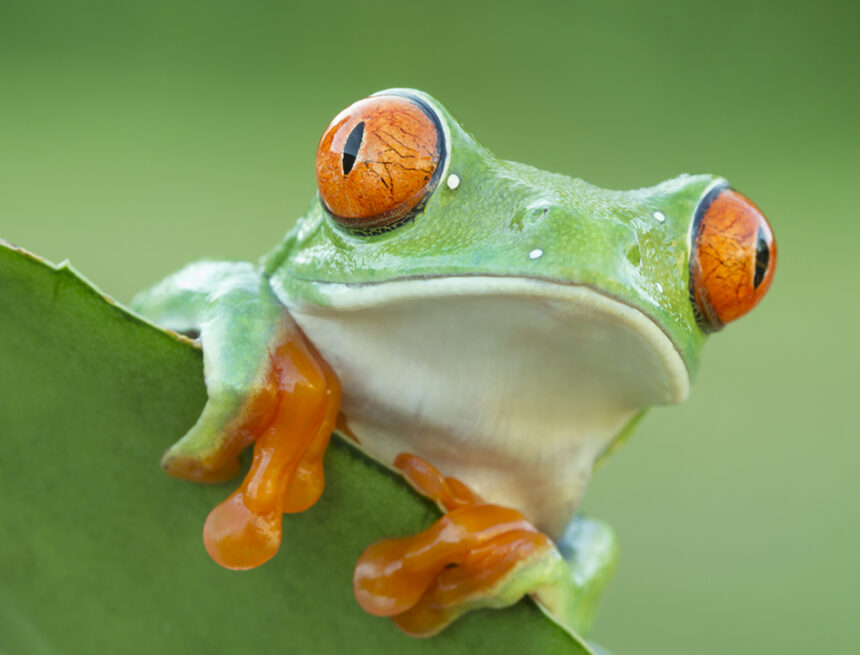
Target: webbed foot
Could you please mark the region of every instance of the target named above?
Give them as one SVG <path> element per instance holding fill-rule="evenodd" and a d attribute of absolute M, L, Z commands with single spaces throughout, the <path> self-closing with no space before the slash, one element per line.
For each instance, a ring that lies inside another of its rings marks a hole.
<path fill-rule="evenodd" d="M 368 547 L 359 559 L 354 572 L 354 593 L 361 607 L 371 614 L 390 617 L 401 630 L 413 636 L 428 637 L 437 633 L 466 612 L 484 607 L 505 608 L 529 594 L 556 621 L 575 634 L 588 629 L 600 596 L 613 568 L 616 551 L 614 534 L 604 523 L 578 516 L 571 523 L 559 548 L 516 510 L 486 503 L 457 479 L 444 476 L 417 455 L 401 454 L 394 463 L 419 492 L 435 501 L 447 512 L 428 529 L 414 536 L 383 540 Z"/>
<path fill-rule="evenodd" d="M 254 568 L 271 558 L 280 547 L 283 514 L 303 512 L 319 499 L 324 487 L 323 457 L 336 423 L 340 399 L 340 386 L 333 372 L 297 330 L 275 349 L 272 358 L 271 390 L 276 400 L 271 419 L 256 437 L 252 465 L 240 488 L 210 513 L 204 527 L 204 542 L 211 557 L 223 567 L 239 570 Z"/>
<path fill-rule="evenodd" d="M 443 506 L 448 512 L 428 529 L 414 536 L 380 541 L 366 549 L 356 565 L 354 576 L 354 592 L 361 607 L 371 614 L 391 617 L 397 626 L 410 635 L 424 637 L 434 635 L 467 611 L 481 607 L 503 607 L 515 603 L 526 593 L 534 591 L 535 580 L 547 579 L 560 557 L 549 537 L 536 530 L 519 511 L 485 503 L 457 479 L 444 477 L 428 463 L 413 455 L 401 454 L 394 463 L 418 490 Z"/>
<path fill-rule="evenodd" d="M 171 476 L 201 482 L 222 482 L 239 473 L 239 452 L 255 442 L 253 464 L 241 487 L 210 513 L 204 528 L 204 543 L 213 560 L 230 569 L 245 569 L 258 566 L 273 556 L 280 546 L 282 514 L 300 512 L 313 505 L 322 493 L 324 482 L 322 459 L 337 417 L 340 398 L 339 381 L 270 290 L 267 280 L 251 264 L 203 262 L 190 265 L 134 299 L 133 307 L 162 326 L 182 332 L 197 331 L 202 343 L 208 400 L 199 419 L 188 433 L 166 451 L 161 464 Z"/>

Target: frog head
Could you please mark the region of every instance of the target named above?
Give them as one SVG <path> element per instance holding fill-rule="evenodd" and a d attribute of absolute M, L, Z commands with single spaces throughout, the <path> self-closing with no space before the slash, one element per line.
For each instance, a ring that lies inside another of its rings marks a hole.
<path fill-rule="evenodd" d="M 567 485 L 610 446 L 645 406 L 684 401 L 707 335 L 750 310 L 766 292 L 774 272 L 776 252 L 770 227 L 759 210 L 718 176 L 685 174 L 652 187 L 626 191 L 606 190 L 577 179 L 498 159 L 465 131 L 440 103 L 421 91 L 392 88 L 355 103 L 336 116 L 322 136 L 316 159 L 318 194 L 285 242 L 263 262 L 273 289 L 345 382 L 344 411 L 364 432 L 374 454 L 390 461 L 401 451 L 416 452 L 491 497 L 501 496 L 533 517 L 547 502 L 526 498 L 546 492 L 564 497 L 543 523 L 555 532 L 578 498 L 578 491 L 546 488 L 548 478 Z M 480 459 L 543 467 L 550 458 L 581 463 L 579 467 L 521 482 L 522 492 L 477 471 Z M 541 433 L 544 446 L 524 445 L 523 434 Z M 419 442 L 404 445 L 402 433 L 422 435 Z"/>
<path fill-rule="evenodd" d="M 440 103 L 422 91 L 390 88 L 353 104 L 335 117 L 321 140 L 316 164 L 319 192 L 296 230 L 267 265 L 291 297 L 330 306 L 348 291 L 397 280 L 429 280 L 470 276 L 516 278 L 589 288 L 618 304 L 621 311 L 639 314 L 664 333 L 690 373 L 696 370 L 705 336 L 748 312 L 766 294 L 775 270 L 776 251 L 771 228 L 759 209 L 720 178 L 710 175 L 683 175 L 649 188 L 626 191 L 604 190 L 581 180 L 498 159 L 468 134 Z M 422 294 L 433 294 L 430 284 L 414 286 Z"/>

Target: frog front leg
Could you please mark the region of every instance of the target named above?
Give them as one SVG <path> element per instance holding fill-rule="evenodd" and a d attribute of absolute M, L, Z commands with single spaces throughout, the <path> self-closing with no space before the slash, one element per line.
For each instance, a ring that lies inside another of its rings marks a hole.
<path fill-rule="evenodd" d="M 198 262 L 185 268 L 134 299 L 133 308 L 163 327 L 186 333 L 199 333 L 204 357 L 204 375 L 209 398 L 196 424 L 164 454 L 162 465 L 171 476 L 202 482 L 219 482 L 233 477 L 239 470 L 239 452 L 255 441 L 254 461 L 241 487 L 210 513 L 204 528 L 204 541 L 211 556 L 220 564 L 231 569 L 249 569 L 270 559 L 280 546 L 283 512 L 301 512 L 315 503 L 323 490 L 322 458 L 335 425 L 341 392 L 335 375 L 302 334 L 286 310 L 273 295 L 264 276 L 249 263 Z"/>
<path fill-rule="evenodd" d="M 551 617 L 576 635 L 588 630 L 599 598 L 615 564 L 616 546 L 614 535 L 606 524 L 584 517 L 575 517 L 557 546 L 515 510 L 485 502 L 455 478 L 445 477 L 424 459 L 403 453 L 394 462 L 418 491 L 437 502 L 448 513 L 426 530 L 414 536 L 379 541 L 366 549 L 359 559 L 354 572 L 354 591 L 359 604 L 371 614 L 390 617 L 402 631 L 421 638 L 434 635 L 467 611 L 487 607 L 508 607 L 529 593 Z"/>

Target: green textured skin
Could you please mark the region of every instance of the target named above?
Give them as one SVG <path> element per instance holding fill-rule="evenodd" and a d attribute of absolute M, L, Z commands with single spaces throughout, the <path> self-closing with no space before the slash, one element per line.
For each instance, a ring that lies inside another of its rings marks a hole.
<path fill-rule="evenodd" d="M 276 249 L 264 257 L 258 270 L 247 264 L 195 263 L 135 298 L 134 307 L 159 324 L 178 330 L 201 327 L 209 402 L 197 426 L 170 451 L 195 457 L 216 448 L 224 426 L 240 411 L 260 377 L 261 363 L 281 332 L 276 326 L 285 304 L 313 304 L 331 308 L 333 294 L 349 293 L 349 287 L 374 285 L 397 280 L 481 275 L 538 279 L 566 285 L 583 285 L 633 308 L 650 318 L 668 337 L 682 357 L 690 376 L 695 372 L 706 335 L 698 325 L 689 296 L 690 231 L 698 205 L 709 190 L 725 181 L 711 175 L 683 175 L 650 188 L 626 191 L 603 190 L 584 181 L 498 159 L 474 140 L 436 100 L 416 90 L 396 89 L 383 92 L 415 95 L 437 111 L 446 137 L 446 159 L 436 187 L 412 219 L 387 232 L 371 236 L 351 233 L 334 223 L 317 195 L 304 215 Z M 474 599 L 472 607 L 509 605 L 526 592 L 535 592 L 543 607 L 571 631 L 586 630 L 615 563 L 617 547 L 612 531 L 602 523 L 579 517 L 556 550 L 524 564 L 490 593 Z M 641 412 L 619 433 L 615 443 L 623 441 L 635 426 Z M 457 174 L 460 184 L 452 190 L 445 181 L 450 174 Z"/>
<path fill-rule="evenodd" d="M 161 459 L 167 469 L 172 461 L 193 461 L 199 465 L 227 445 L 234 429 L 242 424 L 249 400 L 265 387 L 270 364 L 269 348 L 283 339 L 289 316 L 272 292 L 259 270 L 249 263 L 200 261 L 189 265 L 133 299 L 132 308 L 158 325 L 177 332 L 197 332 L 204 347 L 204 368 L 208 400 L 197 422 Z"/>
<path fill-rule="evenodd" d="M 499 159 L 475 141 L 437 101 L 416 90 L 392 90 L 416 95 L 435 108 L 449 133 L 446 169 L 423 210 L 410 222 L 379 236 L 362 236 L 349 233 L 332 222 L 317 197 L 280 246 L 262 261 L 276 292 L 294 300 L 329 305 L 325 283 L 371 284 L 406 278 L 464 275 L 496 275 L 534 277 L 570 284 L 587 285 L 642 311 L 666 332 L 683 357 L 691 374 L 696 370 L 705 333 L 698 327 L 689 298 L 689 231 L 698 203 L 708 189 L 723 180 L 710 175 L 682 176 L 645 189 L 618 191 L 601 189 L 584 181 Z M 460 186 L 452 191 L 444 182 L 450 173 L 460 176 Z M 528 254 L 538 248 L 545 253 L 533 261 Z M 666 216 L 664 223 L 653 218 L 657 210 Z"/>

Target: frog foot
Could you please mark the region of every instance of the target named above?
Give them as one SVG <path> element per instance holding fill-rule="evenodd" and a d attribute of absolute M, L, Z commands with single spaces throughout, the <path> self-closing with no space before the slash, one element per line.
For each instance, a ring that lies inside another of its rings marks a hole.
<path fill-rule="evenodd" d="M 560 557 L 551 539 L 539 531 L 518 511 L 484 502 L 456 478 L 446 478 L 427 462 L 414 455 L 403 453 L 396 458 L 395 464 L 418 491 L 441 505 L 448 512 L 428 529 L 414 536 L 383 540 L 368 547 L 360 557 L 354 571 L 354 592 L 359 605 L 370 614 L 390 617 L 399 628 L 411 636 L 428 637 L 434 635 L 467 611 L 483 607 L 505 607 L 543 586 L 555 574 Z"/>
<path fill-rule="evenodd" d="M 204 527 L 204 543 L 209 554 L 220 565 L 230 569 L 243 570 L 258 566 L 274 556 L 281 544 L 283 514 L 303 512 L 318 500 L 324 488 L 323 457 L 336 423 L 340 398 L 340 387 L 335 374 L 298 330 L 294 330 L 272 350 L 267 382 L 253 400 L 247 415 L 254 417 L 242 423 L 243 429 L 235 431 L 233 440 L 238 446 L 250 439 L 255 441 L 253 462 L 241 486 L 209 514 Z"/>
<path fill-rule="evenodd" d="M 204 530 L 205 547 L 216 562 L 231 569 L 248 569 L 264 563 L 276 553 L 281 541 L 283 513 L 301 512 L 315 503 L 322 493 L 324 482 L 322 459 L 337 419 L 341 392 L 336 376 L 273 293 L 266 278 L 249 263 L 201 261 L 188 266 L 135 297 L 132 304 L 137 311 L 160 326 L 179 332 L 198 334 L 203 351 L 204 375 L 208 399 L 198 420 L 185 435 L 168 449 L 161 461 L 166 472 L 174 477 L 201 482 L 223 482 L 240 472 L 239 453 L 252 442 L 256 444 L 251 468 L 241 487 L 208 515 Z"/>

